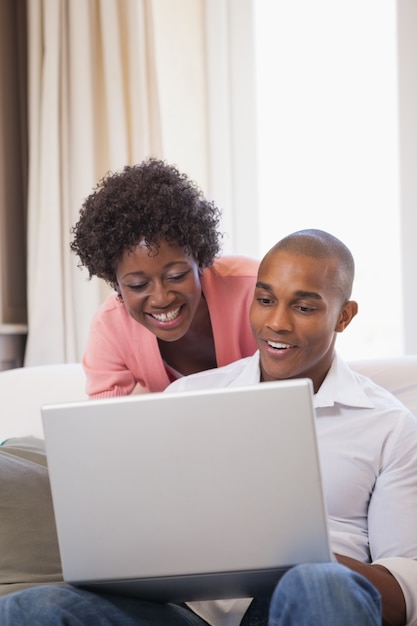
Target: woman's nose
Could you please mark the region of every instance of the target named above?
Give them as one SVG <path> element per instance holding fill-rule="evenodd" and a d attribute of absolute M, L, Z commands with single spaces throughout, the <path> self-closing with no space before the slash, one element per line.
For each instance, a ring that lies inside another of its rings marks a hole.
<path fill-rule="evenodd" d="M 152 292 L 149 297 L 151 305 L 155 307 L 160 307 L 162 308 L 168 306 L 173 300 L 173 298 L 168 288 L 167 290 L 162 283 L 155 283 L 152 288 Z"/>

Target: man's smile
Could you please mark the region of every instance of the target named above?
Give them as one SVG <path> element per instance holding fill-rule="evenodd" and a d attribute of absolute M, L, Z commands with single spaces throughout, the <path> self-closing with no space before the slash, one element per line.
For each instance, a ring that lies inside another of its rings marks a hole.
<path fill-rule="evenodd" d="M 295 348 L 296 346 L 294 345 L 281 342 L 277 342 L 269 340 L 265 340 L 265 343 L 270 347 L 277 350 L 285 350 Z"/>

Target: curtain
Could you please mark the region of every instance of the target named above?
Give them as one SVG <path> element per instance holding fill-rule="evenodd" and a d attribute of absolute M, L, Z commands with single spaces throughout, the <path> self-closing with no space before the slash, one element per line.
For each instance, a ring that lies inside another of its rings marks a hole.
<path fill-rule="evenodd" d="M 28 4 L 29 142 L 28 241 L 28 335 L 24 365 L 78 361 L 82 356 L 92 316 L 109 291 L 101 280 L 89 281 L 86 272 L 77 267 L 77 260 L 69 249 L 71 227 L 76 221 L 83 200 L 108 170 L 114 171 L 150 156 L 165 158 L 174 162 L 203 186 L 207 183 L 207 137 L 205 101 L 203 0 L 44 0 L 30 0 Z"/>
<path fill-rule="evenodd" d="M 11 333 L 19 326 L 23 327 L 26 322 L 26 253 L 25 249 L 27 172 L 26 79 L 26 17 L 24 0 L 1 0 L 0 5 L 0 187 L 0 369 L 3 361 L 2 346 L 2 335 L 5 329 L 7 324 Z"/>

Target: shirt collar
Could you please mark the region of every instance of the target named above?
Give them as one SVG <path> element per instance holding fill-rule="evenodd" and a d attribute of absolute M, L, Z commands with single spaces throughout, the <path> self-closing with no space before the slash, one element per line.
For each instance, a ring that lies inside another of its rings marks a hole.
<path fill-rule="evenodd" d="M 318 391 L 313 397 L 313 403 L 315 408 L 319 408 L 332 407 L 337 404 L 358 408 L 375 408 L 373 403 L 363 389 L 359 379 L 360 375 L 351 370 L 349 366 L 336 354 L 335 354 L 329 371 Z M 243 368 L 239 373 L 233 384 L 236 385 L 244 385 L 255 384 L 260 381 L 259 351 L 256 351 L 254 355 L 245 359 L 245 363 Z"/>
<path fill-rule="evenodd" d="M 359 408 L 372 408 L 375 406 L 363 390 L 358 378 L 359 375 L 352 371 L 346 363 L 336 354 L 335 355 L 332 364 L 328 373 L 318 391 L 314 396 L 314 404 L 315 408 L 333 407 L 336 404 Z"/>
<path fill-rule="evenodd" d="M 261 379 L 260 366 L 260 362 L 259 351 L 257 350 L 251 357 L 247 357 L 242 363 L 244 363 L 244 367 L 241 370 L 236 378 L 233 383 L 235 385 L 250 385 L 259 383 Z"/>

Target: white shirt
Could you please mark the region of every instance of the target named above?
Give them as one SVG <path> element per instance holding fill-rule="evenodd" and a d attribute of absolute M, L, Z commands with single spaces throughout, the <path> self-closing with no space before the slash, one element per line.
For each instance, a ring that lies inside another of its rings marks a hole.
<path fill-rule="evenodd" d="M 362 375 L 352 371 L 339 357 L 335 356 L 332 366 L 314 399 L 324 492 L 328 514 L 331 545 L 334 551 L 357 559 L 363 562 L 376 562 L 384 566 L 395 576 L 403 591 L 407 608 L 407 626 L 417 626 L 417 419 L 390 393 Z M 179 379 L 170 385 L 167 390 L 174 391 L 250 385 L 260 381 L 259 352 L 224 367 L 206 371 Z M 238 626 L 251 601 L 250 598 L 226 601 L 193 602 L 188 605 L 212 626 Z"/>

